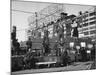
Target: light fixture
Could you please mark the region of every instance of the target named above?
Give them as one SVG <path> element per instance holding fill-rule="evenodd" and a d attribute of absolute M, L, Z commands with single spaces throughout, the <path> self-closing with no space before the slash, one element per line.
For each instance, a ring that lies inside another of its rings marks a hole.
<path fill-rule="evenodd" d="M 85 42 L 81 42 L 81 47 L 86 47 L 86 43 Z"/>
<path fill-rule="evenodd" d="M 88 48 L 92 48 L 94 46 L 92 44 L 88 44 L 87 46 Z"/>
<path fill-rule="evenodd" d="M 80 47 L 81 46 L 76 46 L 76 50 L 77 48 L 79 51 Z"/>
<path fill-rule="evenodd" d="M 74 47 L 74 42 L 70 42 L 70 47 Z"/>

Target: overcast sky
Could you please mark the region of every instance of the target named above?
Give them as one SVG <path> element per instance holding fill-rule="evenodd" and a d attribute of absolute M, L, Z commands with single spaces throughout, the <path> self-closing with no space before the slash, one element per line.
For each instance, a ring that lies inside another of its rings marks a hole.
<path fill-rule="evenodd" d="M 29 13 L 25 13 L 16 11 L 10 11 L 12 12 L 11 17 L 12 15 L 12 25 L 18 26 L 17 27 L 17 31 L 18 29 L 17 33 L 17 37 L 19 41 L 25 41 L 27 36 L 25 30 L 26 29 L 28 28 L 28 17 L 33 15 Z M 24 11 L 33 12 L 37 12 L 41 10 L 49 5 L 53 4 L 51 3 L 36 2 L 22 1 L 14 1 L 12 0 L 12 5 L 11 9 Z M 67 12 L 69 15 L 72 14 L 78 15 L 78 12 L 81 11 L 83 12 L 88 10 L 92 8 L 93 6 L 88 5 L 90 6 L 86 5 L 76 5 L 68 4 L 64 4 L 65 12 Z"/>

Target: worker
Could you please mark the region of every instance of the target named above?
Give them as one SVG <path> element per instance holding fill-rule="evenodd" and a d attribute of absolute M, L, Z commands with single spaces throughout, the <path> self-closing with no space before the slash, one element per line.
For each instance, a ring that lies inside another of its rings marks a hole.
<path fill-rule="evenodd" d="M 31 51 L 32 46 L 32 42 L 30 38 L 29 38 L 27 42 L 26 43 L 28 52 L 29 51 Z"/>

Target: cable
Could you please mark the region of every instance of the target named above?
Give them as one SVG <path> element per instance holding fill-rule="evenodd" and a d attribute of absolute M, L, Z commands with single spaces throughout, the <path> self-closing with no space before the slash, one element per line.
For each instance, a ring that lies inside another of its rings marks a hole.
<path fill-rule="evenodd" d="M 34 12 L 31 12 L 19 10 L 11 9 L 11 11 L 21 12 L 26 13 L 34 14 Z"/>
<path fill-rule="evenodd" d="M 19 29 L 15 31 L 26 31 L 28 29 L 24 28 L 26 29 Z"/>

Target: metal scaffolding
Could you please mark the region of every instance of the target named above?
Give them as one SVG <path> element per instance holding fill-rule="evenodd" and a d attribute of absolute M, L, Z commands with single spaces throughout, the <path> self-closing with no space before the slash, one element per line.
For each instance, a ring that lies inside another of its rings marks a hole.
<path fill-rule="evenodd" d="M 41 28 L 45 25 L 46 26 L 49 22 L 54 21 L 56 21 L 59 17 L 60 19 L 60 13 L 64 11 L 63 6 L 63 4 L 52 4 L 47 7 L 38 12 L 37 12 L 33 15 L 28 18 L 29 22 L 29 27 L 30 25 L 31 30 L 35 28 Z"/>

